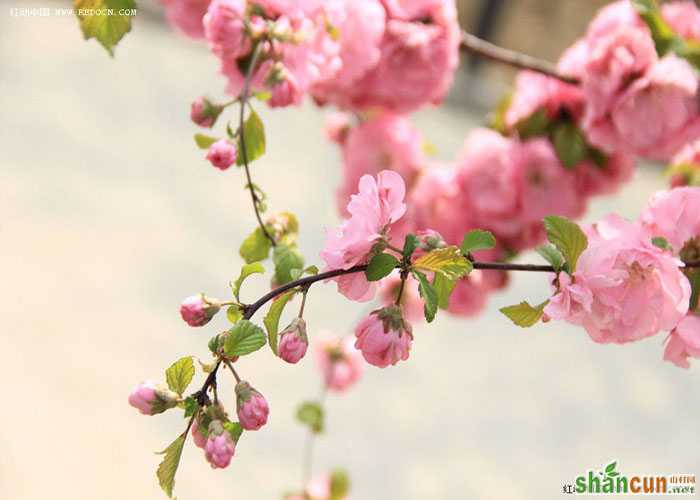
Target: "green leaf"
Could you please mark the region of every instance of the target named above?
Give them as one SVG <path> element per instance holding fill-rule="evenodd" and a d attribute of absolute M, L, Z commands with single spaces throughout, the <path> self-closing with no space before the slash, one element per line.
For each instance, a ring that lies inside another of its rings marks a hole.
<path fill-rule="evenodd" d="M 253 274 L 264 274 L 265 270 L 264 266 L 259 262 L 251 262 L 253 263 L 245 264 L 241 269 L 240 274 L 236 281 L 232 284 L 232 290 L 233 294 L 238 301 L 239 297 L 240 288 L 245 279 L 249 276 Z"/>
<path fill-rule="evenodd" d="M 530 327 L 537 323 L 541 318 L 543 314 L 543 310 L 549 301 L 546 301 L 533 307 L 528 302 L 524 301 L 518 304 L 501 308 L 500 311 L 506 316 L 515 324 L 522 327 Z"/>
<path fill-rule="evenodd" d="M 266 343 L 266 339 L 264 330 L 248 320 L 242 319 L 229 330 L 229 334 L 226 339 L 224 345 L 224 354 L 228 357 L 245 355 L 258 350 Z"/>
<path fill-rule="evenodd" d="M 260 227 L 258 227 L 244 240 L 239 249 L 239 253 L 246 263 L 251 263 L 264 260 L 268 258 L 271 247 L 271 244 L 269 240 L 265 235 Z"/>
<path fill-rule="evenodd" d="M 541 246 L 536 249 L 537 253 L 541 256 L 551 265 L 557 273 L 561 270 L 564 264 L 564 258 L 557 248 L 550 244 L 546 244 Z"/>
<path fill-rule="evenodd" d="M 290 273 L 292 280 L 296 280 L 306 274 L 313 275 L 317 275 L 319 272 L 318 266 L 313 265 L 303 269 L 291 269 Z"/>
<path fill-rule="evenodd" d="M 258 115 L 255 111 L 251 111 L 249 116 L 244 123 L 243 130 L 239 133 L 237 165 L 244 165 L 244 153 L 241 142 L 241 136 L 244 136 L 245 142 L 245 155 L 249 164 L 264 154 L 266 149 L 266 144 L 264 127 L 263 123 Z"/>
<path fill-rule="evenodd" d="M 166 370 L 165 374 L 167 383 L 170 389 L 180 395 L 182 395 L 187 388 L 195 373 L 195 367 L 191 356 L 187 356 L 180 359 L 174 363 Z"/>
<path fill-rule="evenodd" d="M 272 303 L 268 312 L 264 318 L 263 322 L 266 328 L 268 335 L 268 342 L 274 354 L 278 354 L 277 349 L 279 325 L 280 316 L 286 305 L 295 294 L 296 290 L 291 290 L 278 296 Z"/>
<path fill-rule="evenodd" d="M 444 310 L 448 308 L 449 304 L 449 298 L 457 282 L 444 277 L 444 275 L 439 273 L 435 273 L 432 285 L 436 292 L 438 301 L 439 308 Z"/>
<path fill-rule="evenodd" d="M 197 402 L 193 397 L 189 396 L 184 401 L 184 417 L 186 418 L 190 417 L 196 413 L 199 408 L 199 404 Z"/>
<path fill-rule="evenodd" d="M 214 143 L 218 140 L 217 138 L 205 135 L 206 134 L 196 133 L 194 137 L 195 142 L 200 149 L 207 149 Z"/>
<path fill-rule="evenodd" d="M 230 421 L 223 424 L 224 429 L 230 434 L 234 442 L 237 444 L 243 432 L 242 426 L 237 422 L 230 422 Z"/>
<path fill-rule="evenodd" d="M 607 465 L 605 469 L 605 473 L 609 475 L 611 473 L 615 471 L 616 466 L 616 462 L 611 462 L 611 463 Z"/>
<path fill-rule="evenodd" d="M 239 306 L 234 304 L 228 307 L 226 311 L 226 316 L 230 323 L 234 324 L 238 322 L 242 318 L 243 312 Z"/>
<path fill-rule="evenodd" d="M 131 28 L 131 19 L 136 13 L 136 3 L 132 0 L 74 0 L 74 7 L 83 35 L 86 40 L 94 38 L 106 49 L 110 56 L 114 57 L 114 48 L 123 37 Z"/>
<path fill-rule="evenodd" d="M 657 247 L 662 249 L 665 250 L 671 249 L 671 246 L 667 240 L 663 237 L 653 237 L 651 240 L 652 244 Z"/>
<path fill-rule="evenodd" d="M 575 270 L 578 259 L 582 252 L 587 248 L 588 240 L 586 236 L 579 226 L 573 222 L 563 217 L 555 216 L 548 216 L 544 218 L 544 224 L 549 241 L 561 252 L 568 266 L 568 270 L 569 274 L 573 274 Z"/>
<path fill-rule="evenodd" d="M 419 271 L 415 270 L 412 273 L 419 282 L 419 293 L 424 301 L 424 314 L 427 322 L 429 323 L 433 321 L 436 315 L 438 307 L 438 296 L 436 291 L 427 279 L 426 275 Z"/>
<path fill-rule="evenodd" d="M 416 235 L 412 234 L 408 234 L 405 239 L 402 254 L 405 259 L 409 259 L 420 243 L 420 241 Z"/>
<path fill-rule="evenodd" d="M 544 109 L 540 109 L 527 118 L 517 123 L 515 127 L 521 139 L 526 139 L 538 136 L 547 135 L 551 122 Z"/>
<path fill-rule="evenodd" d="M 296 417 L 299 422 L 309 427 L 314 434 L 319 434 L 323 432 L 324 424 L 324 414 L 323 409 L 319 403 L 311 401 L 307 401 L 302 403 L 297 410 Z"/>
<path fill-rule="evenodd" d="M 171 498 L 175 482 L 175 476 L 180 460 L 185 441 L 185 434 L 182 434 L 164 450 L 158 453 L 165 455 L 157 470 L 157 476 L 161 487 L 166 494 Z"/>
<path fill-rule="evenodd" d="M 496 240 L 494 236 L 491 232 L 477 229 L 466 233 L 460 246 L 460 250 L 464 254 L 479 250 L 495 248 Z"/>
<path fill-rule="evenodd" d="M 283 285 L 293 280 L 291 273 L 292 269 L 302 269 L 304 266 L 304 259 L 296 246 L 291 246 L 279 244 L 274 248 L 273 255 L 273 260 L 275 267 L 275 272 L 274 279 L 278 286 Z"/>
<path fill-rule="evenodd" d="M 560 122 L 553 131 L 552 140 L 555 151 L 557 156 L 564 166 L 569 169 L 573 168 L 588 157 L 588 146 L 582 132 L 574 122 Z"/>
<path fill-rule="evenodd" d="M 473 267 L 470 261 L 463 256 L 459 249 L 455 246 L 450 246 L 439 248 L 431 251 L 421 256 L 412 263 L 414 267 L 420 269 L 443 274 L 447 278 L 451 280 L 456 280 L 466 275 L 471 271 Z"/>
<path fill-rule="evenodd" d="M 392 273 L 395 268 L 399 265 L 399 261 L 392 255 L 385 253 L 377 254 L 371 259 L 365 272 L 365 275 L 368 281 L 378 281 Z"/>
<path fill-rule="evenodd" d="M 330 500 L 343 500 L 349 495 L 350 487 L 350 481 L 347 472 L 341 469 L 336 469 L 331 473 L 330 484 Z"/>

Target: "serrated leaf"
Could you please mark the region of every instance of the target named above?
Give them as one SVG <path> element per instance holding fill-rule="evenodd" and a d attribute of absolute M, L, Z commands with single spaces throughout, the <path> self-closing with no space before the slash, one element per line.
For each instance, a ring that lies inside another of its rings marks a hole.
<path fill-rule="evenodd" d="M 246 263 L 251 263 L 261 261 L 267 259 L 269 255 L 271 247 L 271 244 L 269 240 L 265 235 L 260 227 L 258 227 L 243 241 L 239 249 L 239 253 Z"/>
<path fill-rule="evenodd" d="M 304 259 L 296 246 L 291 246 L 279 244 L 274 248 L 273 255 L 273 260 L 275 267 L 275 272 L 274 279 L 278 286 L 285 284 L 293 280 L 291 273 L 292 269 L 302 269 L 304 266 Z"/>
<path fill-rule="evenodd" d="M 224 429 L 230 434 L 233 441 L 237 444 L 243 432 L 242 426 L 237 422 L 229 422 L 224 422 Z"/>
<path fill-rule="evenodd" d="M 518 304 L 501 308 L 500 312 L 507 316 L 515 325 L 523 327 L 530 327 L 537 323 L 542 317 L 544 308 L 549 301 L 546 301 L 533 307 L 528 302 L 524 301 Z"/>
<path fill-rule="evenodd" d="M 577 224 L 563 217 L 555 216 L 548 216 L 544 218 L 544 224 L 547 234 L 548 240 L 560 251 L 568 266 L 568 270 L 569 274 L 574 274 L 578 259 L 581 254 L 588 246 L 588 240 L 586 235 Z"/>
<path fill-rule="evenodd" d="M 136 12 L 136 3 L 132 0 L 74 0 L 74 7 L 83 35 L 86 40 L 94 38 L 106 49 L 110 56 L 114 56 L 114 48 L 131 28 L 131 19 Z"/>
<path fill-rule="evenodd" d="M 180 460 L 185 441 L 186 434 L 182 434 L 164 450 L 158 453 L 165 455 L 158 467 L 157 472 L 157 476 L 161 487 L 166 494 L 171 498 L 175 482 L 175 477 Z"/>
<path fill-rule="evenodd" d="M 494 248 L 496 245 L 496 240 L 494 236 L 491 232 L 477 229 L 476 230 L 472 230 L 465 234 L 465 235 L 460 246 L 461 253 L 466 254 L 475 251 Z"/>
<path fill-rule="evenodd" d="M 444 310 L 448 308 L 450 296 L 455 287 L 457 282 L 444 277 L 441 273 L 435 273 L 432 285 L 436 292 L 439 308 Z"/>
<path fill-rule="evenodd" d="M 564 264 L 564 259 L 560 252 L 552 244 L 546 244 L 541 246 L 536 249 L 537 253 L 541 256 L 551 265 L 557 273 L 561 270 Z"/>
<path fill-rule="evenodd" d="M 229 322 L 233 324 L 237 323 L 243 316 L 243 312 L 239 306 L 234 304 L 228 307 L 226 311 L 226 315 Z"/>
<path fill-rule="evenodd" d="M 182 395 L 187 388 L 195 373 L 195 367 L 191 356 L 186 356 L 173 363 L 165 372 L 166 381 L 170 389 L 180 395 Z"/>
<path fill-rule="evenodd" d="M 239 153 L 237 157 L 237 165 L 243 165 L 246 156 L 249 164 L 263 155 L 266 149 L 266 145 L 265 132 L 263 123 L 258 115 L 255 111 L 251 111 L 243 126 L 243 130 L 239 132 L 238 147 Z M 241 142 L 241 137 L 244 137 L 245 143 L 245 158 Z"/>
<path fill-rule="evenodd" d="M 392 255 L 385 253 L 377 254 L 371 259 L 365 272 L 365 275 L 368 281 L 378 281 L 392 273 L 395 268 L 399 265 L 399 261 Z"/>
<path fill-rule="evenodd" d="M 554 129 L 552 136 L 552 142 L 557 156 L 564 166 L 569 169 L 573 168 L 588 157 L 588 146 L 582 132 L 574 122 L 560 122 Z"/>
<path fill-rule="evenodd" d="M 429 323 L 433 321 L 436 315 L 438 307 L 438 299 L 437 292 L 427 279 L 426 275 L 419 271 L 413 269 L 412 273 L 419 283 L 419 293 L 424 301 L 424 314 L 427 322 Z"/>
<path fill-rule="evenodd" d="M 414 251 L 419 247 L 420 241 L 416 235 L 412 234 L 408 234 L 405 239 L 403 248 L 402 252 L 404 259 L 409 259 L 412 255 Z"/>
<path fill-rule="evenodd" d="M 240 275 L 232 285 L 232 290 L 233 294 L 238 301 L 239 299 L 240 287 L 246 278 L 253 274 L 264 274 L 265 270 L 264 266 L 259 262 L 253 262 L 245 265 L 241 268 Z"/>
<path fill-rule="evenodd" d="M 451 280 L 456 280 L 466 275 L 471 271 L 473 267 L 470 261 L 465 258 L 456 246 L 449 246 L 447 247 L 439 248 L 431 251 L 421 256 L 412 263 L 414 267 L 420 269 L 443 274 L 447 278 Z"/>
<path fill-rule="evenodd" d="M 324 424 L 324 414 L 323 409 L 319 403 L 311 401 L 307 401 L 302 403 L 297 410 L 296 417 L 299 422 L 309 427 L 314 434 L 319 434 L 323 432 Z"/>
<path fill-rule="evenodd" d="M 295 290 L 291 290 L 280 295 L 275 299 L 273 301 L 268 312 L 264 318 L 263 322 L 266 328 L 268 336 L 268 340 L 270 347 L 275 355 L 278 354 L 277 349 L 278 341 L 279 321 L 284 308 L 291 298 L 295 295 L 296 291 Z"/>
<path fill-rule="evenodd" d="M 213 143 L 217 142 L 217 138 L 205 135 L 206 134 L 196 133 L 194 137 L 195 142 L 200 149 L 208 149 Z"/>
<path fill-rule="evenodd" d="M 243 319 L 238 322 L 228 331 L 229 333 L 224 343 L 224 354 L 228 357 L 246 355 L 258 350 L 266 344 L 266 337 L 264 331 L 258 326 L 248 320 Z"/>

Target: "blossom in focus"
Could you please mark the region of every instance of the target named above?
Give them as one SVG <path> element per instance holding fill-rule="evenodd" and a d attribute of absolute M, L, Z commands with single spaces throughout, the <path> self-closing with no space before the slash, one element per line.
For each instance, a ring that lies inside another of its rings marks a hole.
<path fill-rule="evenodd" d="M 264 397 L 247 382 L 242 381 L 237 383 L 235 390 L 237 398 L 237 413 L 241 427 L 246 430 L 257 430 L 267 423 L 269 412 L 269 407 L 267 402 Z"/>
<path fill-rule="evenodd" d="M 354 346 L 361 351 L 363 356 L 367 362 L 377 367 L 384 368 L 390 365 L 394 365 L 400 361 L 408 359 L 413 338 L 411 326 L 402 317 L 400 308 L 396 306 L 390 306 L 371 313 L 358 324 L 355 330 L 356 341 Z"/>
<path fill-rule="evenodd" d="M 235 442 L 230 434 L 219 420 L 213 420 L 209 425 L 207 442 L 204 444 L 205 458 L 210 464 L 212 468 L 225 468 L 229 465 L 232 458 L 235 454 Z"/>
<path fill-rule="evenodd" d="M 323 338 L 315 343 L 315 352 L 317 363 L 322 374 L 325 385 L 330 391 L 342 392 L 354 385 L 360 378 L 364 369 L 364 361 L 360 352 L 354 346 L 354 341 L 352 337 L 348 336 L 343 338 L 335 337 Z"/>
<path fill-rule="evenodd" d="M 687 369 L 690 365 L 688 359 L 689 357 L 700 358 L 700 318 L 695 314 L 688 314 L 671 333 L 668 337 L 664 353 L 664 360 L 672 362 L 679 367 Z"/>

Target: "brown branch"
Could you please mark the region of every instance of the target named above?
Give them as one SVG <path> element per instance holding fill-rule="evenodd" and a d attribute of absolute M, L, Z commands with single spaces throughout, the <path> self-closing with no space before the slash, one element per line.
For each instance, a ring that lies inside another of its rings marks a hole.
<path fill-rule="evenodd" d="M 557 69 L 555 65 L 547 61 L 514 51 L 503 48 L 489 42 L 481 39 L 469 33 L 462 31 L 461 36 L 461 48 L 466 51 L 496 62 L 502 63 L 520 69 L 534 71 L 560 80 L 566 83 L 577 85 L 581 82 L 577 79 L 561 74 Z"/>

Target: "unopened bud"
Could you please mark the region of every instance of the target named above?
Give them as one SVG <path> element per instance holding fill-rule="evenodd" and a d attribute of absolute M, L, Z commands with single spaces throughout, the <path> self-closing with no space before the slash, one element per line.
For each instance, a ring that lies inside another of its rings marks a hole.
<path fill-rule="evenodd" d="M 180 313 L 182 318 L 189 326 L 196 327 L 202 326 L 208 323 L 213 316 L 217 314 L 221 307 L 218 300 L 206 297 L 202 294 L 199 295 L 191 296 L 185 299 L 180 306 Z"/>
<path fill-rule="evenodd" d="M 304 318 L 295 318 L 280 334 L 280 339 L 278 347 L 278 354 L 280 358 L 289 363 L 294 364 L 301 360 L 304 356 L 308 347 L 308 339 L 306 331 L 306 324 Z"/>

